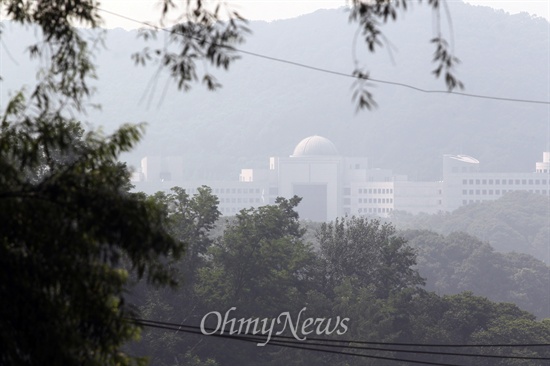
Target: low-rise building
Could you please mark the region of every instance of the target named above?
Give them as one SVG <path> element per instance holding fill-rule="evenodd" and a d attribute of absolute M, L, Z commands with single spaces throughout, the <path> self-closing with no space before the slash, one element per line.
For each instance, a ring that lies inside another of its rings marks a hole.
<path fill-rule="evenodd" d="M 314 221 L 325 221 L 346 215 L 375 215 L 387 218 L 394 209 L 415 214 L 420 212 L 431 213 L 442 211 L 452 211 L 463 205 L 497 199 L 508 192 L 519 190 L 546 195 L 550 195 L 550 152 L 544 152 L 542 162 L 537 162 L 535 171 L 530 173 L 497 173 L 481 172 L 479 160 L 466 155 L 443 155 L 443 176 L 441 181 L 409 181 L 406 176 L 393 174 L 392 170 L 369 167 L 367 157 L 345 157 L 340 155 L 335 145 L 329 140 L 320 136 L 310 136 L 299 142 L 292 154 L 286 157 L 270 157 L 267 169 L 242 169 L 237 181 L 187 181 L 183 179 L 183 159 L 176 157 L 147 157 L 142 160 L 141 171 L 134 175 L 133 183 L 137 189 L 150 193 L 161 190 L 167 190 L 174 186 L 180 186 L 193 195 L 201 185 L 209 186 L 220 201 L 219 208 L 223 215 L 233 215 L 242 209 L 273 203 L 278 196 L 290 198 L 295 194 L 303 198 L 298 210 L 300 217 Z"/>

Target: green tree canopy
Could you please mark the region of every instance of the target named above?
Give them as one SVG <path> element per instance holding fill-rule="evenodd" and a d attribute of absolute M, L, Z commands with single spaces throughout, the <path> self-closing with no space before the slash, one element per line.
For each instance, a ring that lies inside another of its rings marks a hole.
<path fill-rule="evenodd" d="M 229 224 L 221 238 L 210 248 L 208 265 L 200 271 L 197 291 L 205 299 L 210 299 L 210 306 L 239 306 L 245 313 L 268 316 L 273 314 L 285 307 L 293 309 L 300 302 L 296 296 L 308 277 L 308 266 L 314 258 L 311 248 L 301 240 L 304 231 L 300 226 L 295 208 L 301 199 L 295 196 L 289 200 L 279 197 L 274 205 L 242 210 L 237 214 L 235 222 Z"/>
<path fill-rule="evenodd" d="M 168 258 L 177 258 L 183 253 L 183 244 L 169 236 L 162 208 L 136 194 L 129 193 L 129 170 L 117 161 L 120 154 L 133 146 L 142 134 L 142 126 L 123 126 L 111 136 L 105 137 L 93 132 L 85 133 L 77 122 L 66 120 L 58 114 L 45 114 L 32 118 L 25 115 L 24 100 L 21 93 L 9 106 L 0 126 L 0 256 L 0 364 L 40 365 L 46 363 L 54 365 L 103 365 L 128 364 L 133 360 L 119 352 L 120 345 L 136 335 L 138 328 L 124 318 L 133 314 L 125 302 L 124 292 L 130 271 L 156 285 L 175 285 L 175 279 L 172 272 L 166 265 Z"/>
<path fill-rule="evenodd" d="M 345 279 L 353 279 L 360 286 L 373 286 L 379 298 L 385 298 L 393 291 L 397 291 L 425 283 L 416 270 L 412 268 L 416 263 L 416 257 L 412 248 L 406 244 L 406 240 L 396 234 L 395 228 L 390 224 L 383 224 L 376 220 L 369 220 L 363 217 L 354 217 L 337 219 L 333 222 L 321 226 L 317 236 L 321 252 L 321 256 L 325 264 L 327 278 L 331 281 L 332 285 L 337 285 Z"/>

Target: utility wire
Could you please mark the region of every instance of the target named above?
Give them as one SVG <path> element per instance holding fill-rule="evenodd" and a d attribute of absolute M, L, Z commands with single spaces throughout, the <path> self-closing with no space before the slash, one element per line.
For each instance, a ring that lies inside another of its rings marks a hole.
<path fill-rule="evenodd" d="M 384 342 L 348 340 L 332 339 L 331 340 L 320 338 L 309 338 L 307 339 L 318 341 L 325 341 L 345 343 L 351 343 L 371 345 L 403 346 L 418 347 L 440 347 L 457 348 L 494 347 L 550 347 L 550 344 L 546 343 L 542 344 L 488 344 L 472 344 L 468 345 L 462 344 L 437 344 L 415 343 Z M 174 323 L 157 321 L 137 318 L 127 318 L 130 320 L 137 322 L 145 322 L 155 324 L 178 327 L 185 327 L 193 329 L 201 329 L 197 326 L 186 325 Z M 216 329 L 205 327 L 205 330 L 213 331 Z M 278 337 L 293 339 L 293 337 L 287 336 L 280 336 Z"/>
<path fill-rule="evenodd" d="M 481 354 L 429 351 L 405 349 L 386 348 L 358 346 L 349 345 L 349 343 L 362 344 L 381 344 L 387 346 L 395 345 L 404 346 L 410 346 L 412 344 L 375 342 L 364 342 L 348 340 L 338 340 L 330 339 L 310 338 L 305 343 L 289 336 L 273 335 L 271 341 L 287 344 L 304 344 L 308 346 L 318 346 L 334 348 L 345 348 L 361 350 L 392 352 L 397 352 L 434 355 L 446 356 L 477 357 L 505 359 L 542 360 L 548 361 L 550 358 L 540 357 L 516 356 L 491 355 Z M 136 318 L 130 319 L 139 324 L 146 326 L 152 325 L 165 327 L 171 330 L 184 331 L 180 328 L 189 328 L 189 331 L 197 332 L 200 328 L 196 326 L 183 325 L 172 323 L 154 321 Z M 258 336 L 251 336 L 247 335 L 246 337 L 255 339 L 256 342 L 264 342 L 265 338 Z M 434 345 L 423 344 L 422 347 L 430 347 Z M 209 328 L 204 328 L 205 330 L 216 331 L 215 329 Z M 333 344 L 335 343 L 348 343 L 345 345 Z M 326 343 L 310 342 L 312 341 L 321 341 Z M 449 347 L 449 345 L 439 345 L 437 346 Z M 497 347 L 493 345 L 483 345 L 486 346 Z M 471 345 L 468 347 L 476 347 Z M 417 347 L 420 345 L 414 345 Z"/>
<path fill-rule="evenodd" d="M 457 364 L 450 364 L 446 363 L 415 360 L 397 358 L 363 354 L 350 352 L 332 350 L 313 347 L 309 347 L 302 345 L 286 344 L 291 342 L 280 341 L 274 340 L 274 341 L 267 343 L 267 345 L 298 349 L 303 350 L 307 350 L 333 354 L 353 356 L 365 358 L 370 358 L 389 361 L 404 362 L 427 365 L 448 366 L 464 366 Z M 147 327 L 169 330 L 177 330 L 180 332 L 200 335 L 204 336 L 204 334 L 200 331 L 184 329 L 178 329 L 178 327 L 165 326 L 154 324 L 148 324 L 141 322 L 135 321 L 135 323 Z M 259 338 L 256 338 L 248 336 L 222 335 L 223 334 L 212 334 L 208 336 L 238 340 L 255 343 L 258 343 Z"/>
<path fill-rule="evenodd" d="M 411 89 L 418 92 L 430 94 L 447 94 L 474 98 L 523 103 L 550 105 L 550 101 L 535 100 L 503 97 L 476 94 L 441 90 L 432 90 L 420 88 L 409 84 L 386 80 L 376 79 L 365 76 L 357 75 L 353 75 L 346 73 L 327 69 L 293 61 L 240 49 L 212 43 L 209 43 L 221 47 L 225 47 L 237 52 L 248 55 L 272 61 L 286 64 L 315 71 L 354 79 L 360 79 L 367 80 L 383 84 L 391 85 Z M 131 21 L 154 29 L 172 33 L 170 29 L 164 28 L 131 18 L 127 16 L 100 8 L 96 8 L 99 10 L 117 17 Z M 201 41 L 205 41 L 196 37 L 191 37 Z"/>

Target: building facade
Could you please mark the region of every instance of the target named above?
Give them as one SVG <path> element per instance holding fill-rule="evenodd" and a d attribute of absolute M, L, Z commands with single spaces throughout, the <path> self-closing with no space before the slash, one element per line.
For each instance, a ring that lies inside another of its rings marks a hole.
<path fill-rule="evenodd" d="M 234 215 L 242 209 L 273 203 L 278 196 L 290 198 L 294 195 L 303 197 L 298 209 L 300 217 L 314 221 L 327 221 L 343 215 L 372 215 L 386 217 L 396 210 L 412 213 L 435 213 L 441 211 L 452 211 L 464 205 L 496 199 L 509 192 L 520 190 L 548 196 L 550 192 L 550 152 L 543 152 L 543 161 L 535 163 L 535 171 L 528 173 L 495 173 L 481 172 L 479 160 L 466 155 L 443 155 L 443 180 L 434 182 L 422 181 L 409 181 L 406 176 L 394 174 L 391 170 L 370 168 L 366 157 L 342 157 L 332 141 L 320 136 L 310 136 L 299 142 L 289 157 L 269 157 L 269 167 L 265 169 L 242 169 L 237 181 L 184 181 L 182 172 L 183 159 L 175 157 L 149 157 L 142 159 L 141 171 L 134 175 L 133 183 L 136 189 L 151 193 L 178 185 L 193 195 L 201 185 L 209 186 L 220 201 L 219 208 L 223 215 Z"/>

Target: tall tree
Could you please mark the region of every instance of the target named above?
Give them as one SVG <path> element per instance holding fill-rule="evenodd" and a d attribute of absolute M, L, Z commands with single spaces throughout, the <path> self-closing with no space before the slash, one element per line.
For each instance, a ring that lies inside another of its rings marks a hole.
<path fill-rule="evenodd" d="M 209 251 L 210 260 L 208 266 L 202 269 L 199 274 L 198 291 L 215 306 L 238 306 L 247 314 L 256 315 L 271 316 L 284 307 L 292 309 L 299 304 L 298 294 L 300 286 L 308 279 L 308 266 L 313 259 L 312 249 L 302 241 L 304 231 L 300 226 L 295 208 L 301 199 L 295 196 L 289 200 L 279 197 L 274 205 L 241 210 L 234 223 L 230 223 L 222 236 Z"/>
<path fill-rule="evenodd" d="M 412 268 L 416 263 L 416 257 L 413 250 L 402 237 L 396 235 L 395 228 L 389 223 L 382 224 L 377 220 L 369 220 L 363 217 L 353 217 L 337 219 L 333 222 L 322 225 L 317 235 L 323 260 L 325 265 L 326 276 L 334 287 L 346 279 L 351 279 L 359 285 L 364 287 L 373 286 L 376 290 L 376 294 L 381 298 L 387 298 L 390 293 L 425 283 L 416 270 Z"/>
<path fill-rule="evenodd" d="M 117 161 L 120 153 L 129 150 L 138 140 L 142 133 L 141 126 L 124 126 L 107 138 L 91 132 L 85 134 L 78 123 L 64 119 L 60 114 L 45 114 L 32 118 L 25 115 L 25 101 L 20 93 L 8 107 L 8 113 L 3 116 L 0 128 L 0 251 L 0 362 L 4 365 L 38 365 L 46 363 L 54 365 L 101 365 L 130 364 L 134 360 L 120 352 L 120 345 L 138 334 L 138 327 L 125 319 L 133 314 L 125 302 L 124 291 L 130 272 L 154 285 L 175 285 L 175 279 L 171 270 L 165 265 L 169 259 L 180 257 L 184 247 L 168 233 L 162 209 L 139 195 L 129 193 L 129 170 Z"/>

